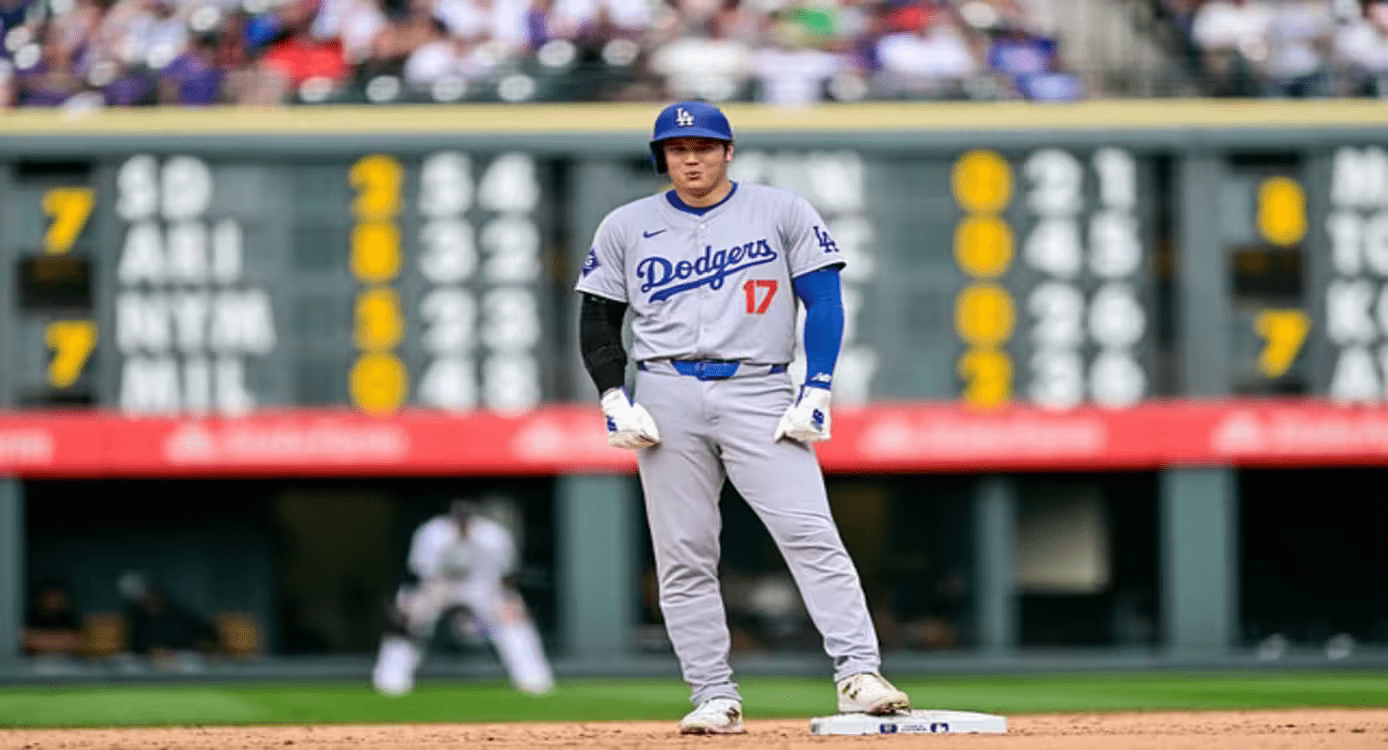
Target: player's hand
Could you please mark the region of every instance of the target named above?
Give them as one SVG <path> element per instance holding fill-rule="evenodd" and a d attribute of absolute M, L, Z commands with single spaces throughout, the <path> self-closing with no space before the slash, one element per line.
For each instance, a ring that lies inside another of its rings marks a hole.
<path fill-rule="evenodd" d="M 830 439 L 830 393 L 828 389 L 807 386 L 803 386 L 797 399 L 787 410 L 780 420 L 773 436 L 773 442 L 787 437 L 803 443 L 811 443 Z"/>
<path fill-rule="evenodd" d="M 657 444 L 660 439 L 654 420 L 646 409 L 630 400 L 624 388 L 614 388 L 608 390 L 601 398 L 601 406 L 606 419 L 608 444 L 614 447 L 629 449 L 641 449 Z"/>

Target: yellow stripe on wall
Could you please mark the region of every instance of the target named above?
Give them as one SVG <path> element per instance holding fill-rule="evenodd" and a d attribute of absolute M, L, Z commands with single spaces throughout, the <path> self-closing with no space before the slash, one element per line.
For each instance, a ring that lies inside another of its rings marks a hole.
<path fill-rule="evenodd" d="M 882 102 L 822 105 L 802 110 L 781 110 L 753 104 L 729 104 L 724 107 L 737 131 L 797 131 L 1026 130 L 1131 129 L 1186 127 L 1222 127 L 1266 128 L 1289 127 L 1388 126 L 1388 106 L 1374 100 L 1210 100 L 1155 99 L 1091 101 L 1066 104 L 1017 102 Z M 296 134 L 473 133 L 522 134 L 647 132 L 661 104 L 617 104 L 500 104 L 422 105 L 405 107 L 351 106 L 164 108 L 114 108 L 81 114 L 50 110 L 12 110 L 0 113 L 0 135 L 144 135 L 178 133 L 291 135 Z"/>

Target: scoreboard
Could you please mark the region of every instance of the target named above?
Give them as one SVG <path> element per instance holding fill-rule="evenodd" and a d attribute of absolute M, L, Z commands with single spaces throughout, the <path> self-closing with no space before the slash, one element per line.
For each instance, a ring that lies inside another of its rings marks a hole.
<path fill-rule="evenodd" d="M 1196 412 L 1168 409 L 1187 398 L 1192 336 L 1208 339 L 1227 361 L 1216 377 L 1224 411 L 1204 413 L 1201 430 L 1243 435 L 1255 410 L 1293 397 L 1298 408 L 1376 408 L 1388 390 L 1388 126 L 1383 115 L 1344 102 L 1312 111 L 1283 103 L 1247 105 L 1235 116 L 1219 104 L 1119 103 L 1043 111 L 1025 106 L 854 105 L 797 115 L 730 105 L 738 137 L 732 177 L 794 189 L 819 209 L 844 257 L 845 337 L 836 380 L 836 439 L 824 461 L 847 469 L 931 466 L 965 435 L 989 435 L 963 464 L 989 466 L 989 443 L 1032 434 L 1016 460 L 1102 465 L 1162 463 L 1175 452 L 1208 457 L 1218 439 L 1192 438 L 1205 447 L 1153 448 L 1143 439 Z M 594 434 L 561 426 L 591 420 L 592 389 L 577 357 L 574 276 L 598 221 L 613 206 L 667 187 L 651 170 L 645 144 L 655 106 L 604 105 L 185 113 L 104 114 L 85 125 L 20 113 L 0 155 L 0 407 L 10 416 L 54 411 L 116 419 L 233 420 L 284 414 L 395 418 L 556 419 L 533 444 L 569 445 Z M 1189 270 L 1199 260 L 1217 269 L 1204 298 Z M 1058 435 L 1069 435 L 1078 459 L 1046 458 Z M 591 465 L 578 451 L 573 467 L 627 465 L 609 457 Z"/>
<path fill-rule="evenodd" d="M 970 150 L 953 161 L 950 186 L 960 214 L 953 232 L 953 256 L 965 281 L 956 298 L 954 320 L 962 349 L 956 365 L 966 403 L 996 407 L 1017 397 L 1047 409 L 1071 409 L 1087 401 L 1114 408 L 1132 406 L 1151 393 L 1150 313 L 1152 278 L 1150 220 L 1141 213 L 1153 204 L 1150 187 L 1140 190 L 1143 175 L 1131 150 L 1102 146 L 1084 151 L 1048 147 L 1007 157 L 993 150 Z"/>
<path fill-rule="evenodd" d="M 525 153 L 446 150 L 410 157 L 371 152 L 335 163 L 299 162 L 284 165 L 141 153 L 79 168 L 28 160 L 12 181 L 10 257 L 16 259 L 20 309 L 33 332 L 18 348 L 50 353 L 42 373 L 32 368 L 20 375 L 24 403 L 88 402 L 132 413 L 244 413 L 259 406 L 344 404 L 375 415 L 413 406 L 451 410 L 527 410 L 571 396 L 554 367 L 565 355 L 557 319 L 571 294 L 556 271 L 569 268 L 555 197 L 583 188 L 558 184 L 561 164 Z M 922 231 L 928 241 L 901 248 L 880 247 L 877 236 L 895 234 L 890 213 L 872 209 L 871 181 L 901 178 L 860 152 L 743 151 L 735 161 L 734 177 L 798 189 L 820 209 L 845 257 L 846 340 L 838 379 L 841 401 L 868 403 L 884 340 L 860 334 L 860 316 L 883 320 L 874 292 L 894 264 L 913 265 L 912 254 L 952 260 L 953 306 L 954 383 L 899 395 L 998 406 L 1018 398 L 1054 410 L 1092 401 L 1114 407 L 1131 406 L 1149 393 L 1150 250 L 1138 209 L 1138 164 L 1130 151 L 1105 147 L 1086 154 L 1051 148 L 1006 157 L 990 150 L 971 150 L 921 170 L 949 175 L 919 192 L 951 197 L 958 210 Z M 637 160 L 626 164 L 625 184 L 659 187 Z M 78 274 L 85 292 L 61 291 L 63 274 Z"/>
<path fill-rule="evenodd" d="M 9 164 L 3 251 L 15 276 L 16 299 L 9 312 L 22 333 L 5 343 L 21 366 L 10 373 L 13 406 L 85 402 L 137 414 L 243 414 L 263 406 L 345 404 L 369 414 L 390 414 L 408 405 L 451 410 L 528 410 L 557 395 L 552 370 L 555 309 L 546 294 L 545 253 L 554 251 L 553 164 L 525 153 L 442 150 L 414 156 L 374 153 L 349 154 L 336 161 L 214 158 L 194 153 L 133 153 L 81 162 L 29 158 Z"/>

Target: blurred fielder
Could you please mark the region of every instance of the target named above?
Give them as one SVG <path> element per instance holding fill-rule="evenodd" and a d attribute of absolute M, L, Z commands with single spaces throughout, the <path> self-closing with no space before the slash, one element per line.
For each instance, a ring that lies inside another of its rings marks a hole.
<path fill-rule="evenodd" d="M 628 203 L 610 212 L 599 225 L 580 277 L 580 352 L 599 393 L 611 445 L 636 450 L 658 574 L 660 602 L 669 635 L 696 708 L 678 724 L 684 733 L 744 732 L 740 696 L 729 662 L 730 639 L 718 578 L 721 487 L 729 479 L 767 527 L 785 559 L 832 661 L 840 711 L 885 714 L 909 709 L 909 697 L 879 675 L 879 646 L 858 575 L 832 519 L 822 474 L 811 443 L 830 438 L 830 390 L 844 325 L 839 270 L 845 263 L 821 216 L 805 199 L 789 190 L 731 181 L 727 171 L 734 152 L 732 127 L 720 109 L 698 101 L 669 105 L 657 116 L 649 148 L 658 173 L 668 173 L 674 189 Z M 797 387 L 787 373 L 795 345 L 797 300 L 806 310 L 803 339 L 807 364 L 805 381 Z M 624 387 L 627 358 L 621 335 L 626 313 L 632 313 L 632 357 L 637 362 L 634 402 Z"/>
<path fill-rule="evenodd" d="M 413 533 L 407 561 L 407 581 L 398 590 L 372 674 L 374 688 L 383 694 L 398 695 L 412 691 L 416 671 L 441 615 L 460 609 L 465 622 L 495 647 L 515 687 L 525 693 L 542 694 L 553 690 L 554 678 L 535 627 L 522 600 L 509 579 L 519 563 L 516 542 L 507 527 L 482 513 L 479 504 L 461 500 L 453 502 L 448 513 L 432 517 Z"/>

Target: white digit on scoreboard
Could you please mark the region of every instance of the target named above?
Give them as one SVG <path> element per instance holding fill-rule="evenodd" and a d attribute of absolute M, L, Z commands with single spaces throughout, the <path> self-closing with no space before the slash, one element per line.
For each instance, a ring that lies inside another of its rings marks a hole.
<path fill-rule="evenodd" d="M 459 287 L 438 287 L 426 293 L 420 303 L 420 313 L 424 321 L 423 346 L 431 354 L 438 355 L 461 354 L 472 350 L 475 344 L 476 303 L 472 293 Z"/>
<path fill-rule="evenodd" d="M 479 188 L 479 204 L 483 209 L 500 213 L 526 213 L 534 210 L 539 201 L 540 189 L 536 176 L 533 157 L 522 153 L 508 153 L 496 157 L 482 177 Z"/>
<path fill-rule="evenodd" d="M 417 390 L 419 397 L 423 403 L 436 407 L 453 411 L 465 411 L 474 408 L 478 399 L 474 360 L 470 357 L 458 355 L 444 355 L 436 357 L 426 365 Z"/>
<path fill-rule="evenodd" d="M 514 215 L 501 215 L 485 224 L 481 234 L 481 243 L 486 256 L 484 275 L 487 280 L 497 283 L 529 283 L 538 278 L 540 271 L 540 234 L 535 222 L 527 218 Z"/>
<path fill-rule="evenodd" d="M 428 357 L 416 394 L 422 404 L 460 412 L 478 407 L 511 411 L 535 408 L 540 402 L 540 370 L 535 350 L 542 336 L 537 292 L 532 286 L 542 274 L 542 236 L 532 213 L 540 204 L 541 188 L 534 159 L 525 153 L 506 153 L 477 165 L 470 155 L 450 151 L 431 154 L 421 164 L 419 210 L 426 220 L 420 231 L 419 272 L 432 287 L 420 298 L 419 311 L 424 327 L 421 343 Z M 476 292 L 462 285 L 476 278 L 489 285 Z M 466 214 L 473 209 L 479 211 L 477 230 Z M 474 166 L 481 174 L 473 183 Z M 477 352 L 479 342 L 487 351 Z"/>
<path fill-rule="evenodd" d="M 1082 402 L 1086 393 L 1093 402 L 1110 407 L 1130 406 L 1146 393 L 1147 379 L 1132 350 L 1146 334 L 1147 318 L 1132 280 L 1141 271 L 1143 255 L 1134 211 L 1137 205 L 1137 170 L 1131 153 L 1114 147 L 1095 150 L 1089 162 L 1095 176 L 1098 204 L 1085 221 L 1085 163 L 1064 149 L 1046 148 L 1029 155 L 1022 170 L 1028 180 L 1027 204 L 1037 218 L 1021 249 L 1027 266 L 1047 276 L 1029 292 L 1027 304 L 1032 323 L 1029 397 L 1040 406 L 1056 409 L 1072 408 Z M 1080 285 L 1086 274 L 1103 282 L 1088 302 Z M 1098 346 L 1098 351 L 1086 369 L 1081 351 L 1086 342 Z M 1081 226 L 1088 228 L 1082 242 Z"/>
<path fill-rule="evenodd" d="M 1083 320 L 1085 305 L 1082 293 L 1072 285 L 1057 281 L 1045 281 L 1035 287 L 1028 296 L 1028 310 L 1036 321 L 1031 334 L 1033 342 L 1042 350 L 1076 349 L 1084 340 Z"/>
<path fill-rule="evenodd" d="M 1027 196 L 1029 207 L 1038 215 L 1046 218 L 1073 216 L 1081 211 L 1083 200 L 1081 192 L 1083 180 L 1083 169 L 1077 158 L 1062 149 L 1051 148 L 1035 152 L 1025 161 L 1024 172 L 1033 185 Z"/>
<path fill-rule="evenodd" d="M 421 341 L 427 357 L 416 391 L 419 402 L 425 405 L 452 411 L 464 411 L 474 409 L 478 399 L 474 359 L 468 354 L 475 344 L 476 303 L 471 291 L 456 285 L 471 278 L 478 264 L 472 224 L 463 216 L 473 203 L 472 158 L 459 152 L 448 151 L 431 154 L 423 161 L 420 174 L 419 211 L 426 220 L 420 231 L 419 271 L 425 280 L 435 286 L 424 293 L 419 301 L 419 312 L 423 325 Z"/>
<path fill-rule="evenodd" d="M 420 214 L 431 219 L 447 219 L 461 215 L 470 208 L 473 196 L 473 185 L 471 179 L 471 161 L 467 155 L 456 152 L 440 152 L 431 155 L 424 160 L 421 170 L 421 185 L 419 201 Z"/>
<path fill-rule="evenodd" d="M 1082 252 L 1078 222 L 1071 218 L 1042 218 L 1034 227 L 1024 243 L 1023 254 L 1029 266 L 1059 279 L 1069 280 L 1077 276 L 1082 266 Z"/>
<path fill-rule="evenodd" d="M 432 219 L 425 224 L 419 233 L 422 247 L 419 259 L 419 268 L 426 280 L 434 284 L 454 284 L 468 280 L 473 274 L 477 265 L 477 253 L 473 239 L 473 229 L 470 223 L 464 219 L 454 217 Z"/>
<path fill-rule="evenodd" d="M 483 366 L 483 400 L 492 410 L 511 412 L 530 410 L 540 405 L 539 370 L 535 357 L 524 353 L 498 353 L 487 356 Z"/>

